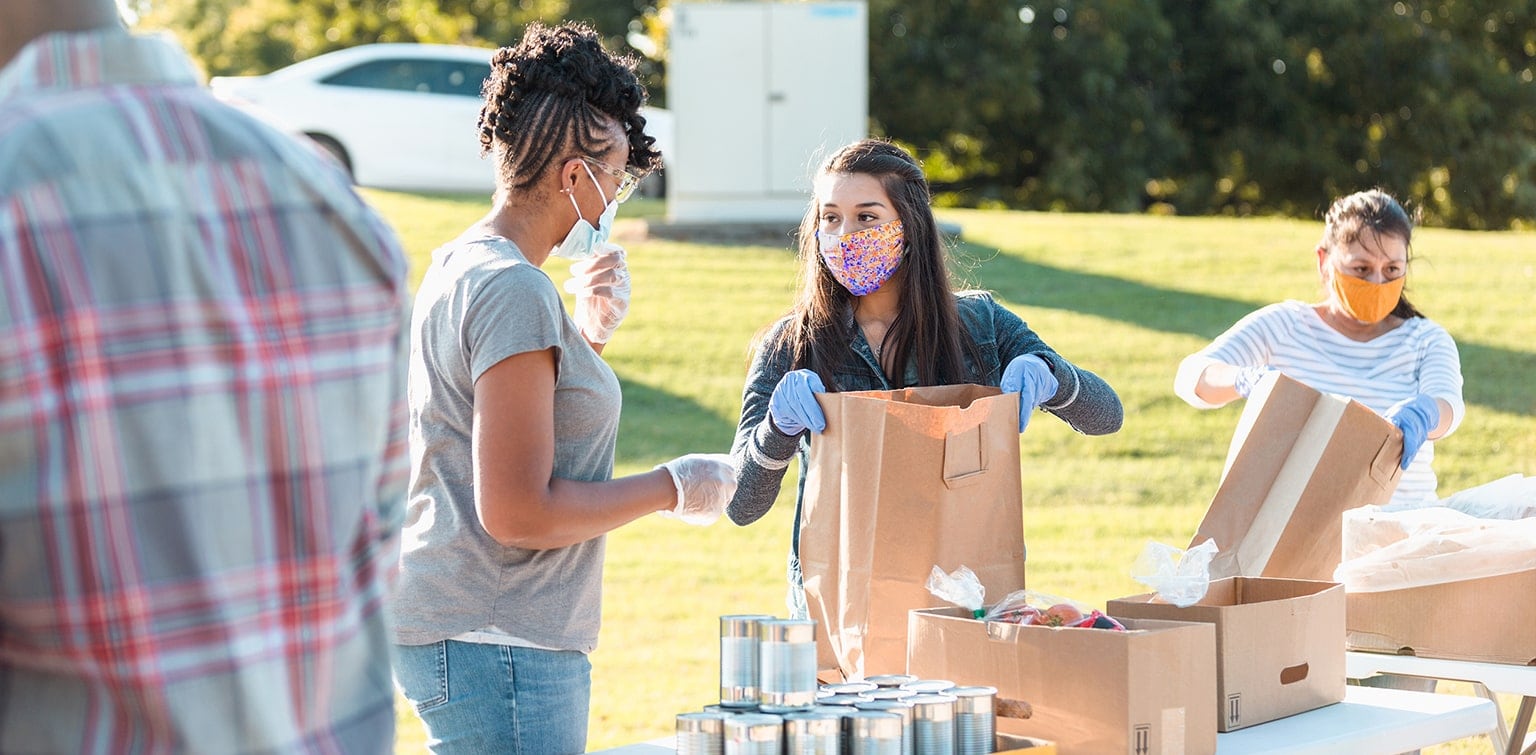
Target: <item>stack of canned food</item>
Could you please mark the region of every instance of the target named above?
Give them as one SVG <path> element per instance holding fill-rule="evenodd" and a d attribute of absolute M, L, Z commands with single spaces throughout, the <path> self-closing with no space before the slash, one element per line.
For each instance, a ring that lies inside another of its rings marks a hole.
<path fill-rule="evenodd" d="M 981 755 L 994 752 L 996 690 L 990 686 L 958 686 L 949 681 L 920 679 L 907 675 L 872 676 L 862 681 L 820 685 L 816 681 L 815 622 L 754 615 L 721 616 L 721 703 L 677 716 L 676 744 L 681 755 Z"/>

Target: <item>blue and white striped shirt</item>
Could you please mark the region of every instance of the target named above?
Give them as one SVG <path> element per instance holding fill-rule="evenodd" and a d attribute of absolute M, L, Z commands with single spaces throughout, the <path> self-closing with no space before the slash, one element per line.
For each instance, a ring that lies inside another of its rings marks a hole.
<path fill-rule="evenodd" d="M 1311 305 L 1294 300 L 1268 305 L 1246 316 L 1203 349 L 1184 361 L 1174 388 L 1179 397 L 1199 408 L 1216 407 L 1193 393 L 1200 374 L 1213 362 L 1241 367 L 1269 365 L 1319 391 L 1349 397 L 1381 414 L 1398 402 L 1422 393 L 1447 402 L 1453 412 L 1447 435 L 1458 427 L 1465 413 L 1457 345 L 1444 328 L 1426 318 L 1410 318 L 1399 327 L 1366 342 L 1352 340 L 1326 324 Z M 1433 471 L 1434 443 L 1427 440 L 1403 475 L 1392 500 L 1393 504 L 1419 503 L 1436 498 L 1437 479 Z"/>

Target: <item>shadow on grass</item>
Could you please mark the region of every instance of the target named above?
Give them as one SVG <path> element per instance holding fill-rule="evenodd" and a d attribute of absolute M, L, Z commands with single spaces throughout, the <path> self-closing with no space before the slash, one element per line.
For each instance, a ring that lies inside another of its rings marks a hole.
<path fill-rule="evenodd" d="M 1119 278 L 1041 265 L 1005 254 L 991 247 L 966 241 L 955 252 L 973 269 L 976 282 L 1004 299 L 1028 307 L 1046 307 L 1112 319 L 1158 331 L 1213 339 L 1241 318 L 1269 302 L 1253 302 L 1156 287 Z M 1464 401 L 1507 413 L 1536 417 L 1536 353 L 1465 341 L 1457 341 L 1464 379 Z M 1170 376 L 1177 365 L 1169 365 Z"/>
<path fill-rule="evenodd" d="M 623 398 L 621 425 L 617 441 L 616 464 L 656 464 L 688 453 L 728 453 L 736 426 L 734 418 L 727 420 L 692 400 L 649 385 L 620 374 Z"/>

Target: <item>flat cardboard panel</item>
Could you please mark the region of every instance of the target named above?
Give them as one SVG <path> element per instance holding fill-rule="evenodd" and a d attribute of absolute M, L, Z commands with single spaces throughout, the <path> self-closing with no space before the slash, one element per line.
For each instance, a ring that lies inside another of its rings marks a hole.
<path fill-rule="evenodd" d="M 1212 623 L 1216 632 L 1218 730 L 1231 731 L 1306 711 L 1343 700 L 1346 685 L 1344 647 L 1339 641 L 1344 624 L 1345 597 L 1342 586 L 1332 582 L 1240 577 L 1213 581 L 1205 598 L 1185 608 L 1153 600 L 1151 593 L 1109 601 L 1105 611 L 1118 618 L 1139 618 Z"/>
<path fill-rule="evenodd" d="M 1057 749 L 1054 742 L 1042 739 L 1008 734 L 1004 733 L 997 733 L 995 744 L 994 755 L 1014 755 L 1018 753 L 1024 753 L 1028 755 L 1057 755 Z"/>
<path fill-rule="evenodd" d="M 1061 755 L 1187 755 L 1216 752 L 1215 635 L 1213 625 L 1133 619 L 1124 622 L 1131 631 L 1038 627 L 974 620 L 963 609 L 951 607 L 910 611 L 908 672 L 925 678 L 944 678 L 963 684 L 982 684 L 997 687 L 1000 696 L 1026 701 L 1034 708 L 1031 719 L 998 719 L 999 731 L 1054 740 Z"/>
<path fill-rule="evenodd" d="M 1214 539 L 1220 550 L 1211 563 L 1212 577 L 1263 576 L 1328 581 L 1339 563 L 1342 547 L 1342 513 L 1349 508 L 1388 502 L 1400 478 L 1401 434 L 1393 425 L 1356 401 L 1322 393 L 1282 375 L 1261 385 L 1249 398 L 1235 432 L 1221 483 L 1191 545 Z"/>
<path fill-rule="evenodd" d="M 1346 646 L 1350 649 L 1436 658 L 1536 666 L 1536 569 L 1517 573 L 1392 591 L 1348 594 Z"/>

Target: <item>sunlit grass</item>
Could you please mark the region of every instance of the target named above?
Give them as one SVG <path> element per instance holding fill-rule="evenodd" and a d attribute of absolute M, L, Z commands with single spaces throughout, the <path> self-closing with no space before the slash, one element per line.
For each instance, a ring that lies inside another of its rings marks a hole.
<path fill-rule="evenodd" d="M 1176 363 L 1251 309 L 1278 299 L 1315 300 L 1320 294 L 1313 247 L 1322 228 L 1317 222 L 1022 213 L 954 210 L 941 213 L 964 228 L 956 258 L 967 265 L 970 284 L 993 290 L 1062 354 L 1109 380 L 1126 403 L 1126 427 L 1114 437 L 1086 438 L 1043 416 L 1021 438 L 1029 585 L 1092 603 L 1143 590 L 1127 573 L 1147 540 L 1187 544 L 1214 491 L 1238 409 L 1196 412 L 1171 394 Z M 771 514 L 748 528 L 722 523 L 703 530 L 649 518 L 610 535 L 601 642 L 595 654 L 590 747 L 596 749 L 669 735 L 675 714 L 715 701 L 718 690 L 718 615 L 730 613 L 783 614 L 784 557 L 789 541 L 793 472 Z M 632 313 L 605 353 L 626 386 L 617 473 L 640 472 L 681 453 L 729 449 L 752 335 L 789 307 L 795 263 L 788 248 L 643 240 L 627 242 L 634 283 Z M 1436 446 L 1443 494 L 1518 472 L 1536 474 L 1536 269 L 1536 234 L 1454 232 L 1430 229 L 1416 234 L 1411 298 L 1458 339 L 1464 366 L 1468 415 L 1459 432 Z M 429 252 L 484 214 L 488 199 L 366 192 L 406 243 L 419 277 Z M 398 752 L 419 752 L 424 737 L 413 714 L 402 706 Z M 660 202 L 639 200 L 623 205 L 620 218 L 659 217 Z M 1485 738 L 1428 750 L 1437 753 L 1487 752 Z M 567 273 L 557 259 L 544 268 L 559 282 Z M 1443 685 L 1465 694 L 1467 685 Z"/>

